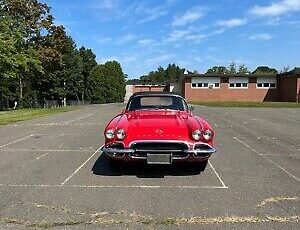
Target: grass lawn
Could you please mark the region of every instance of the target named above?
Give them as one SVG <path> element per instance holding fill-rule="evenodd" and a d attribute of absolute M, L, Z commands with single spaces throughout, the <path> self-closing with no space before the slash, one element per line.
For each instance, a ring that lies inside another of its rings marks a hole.
<path fill-rule="evenodd" d="M 191 104 L 198 105 L 202 105 L 210 107 L 251 107 L 270 108 L 300 108 L 300 103 L 286 102 L 188 102 Z"/>
<path fill-rule="evenodd" d="M 28 120 L 36 118 L 50 115 L 65 112 L 67 112 L 75 109 L 79 107 L 75 107 L 67 106 L 69 107 L 54 108 L 50 108 L 42 109 L 44 108 L 34 109 L 21 109 L 5 111 L 0 111 L 0 125 L 3 125 L 15 122 Z"/>

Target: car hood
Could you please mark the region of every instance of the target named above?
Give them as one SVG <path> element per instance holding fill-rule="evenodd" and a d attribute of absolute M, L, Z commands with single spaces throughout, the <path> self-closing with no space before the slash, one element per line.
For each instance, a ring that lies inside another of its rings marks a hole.
<path fill-rule="evenodd" d="M 138 140 L 157 140 L 155 139 L 164 140 L 185 140 L 190 139 L 191 132 L 196 129 L 202 129 L 201 123 L 187 112 L 177 111 L 140 111 L 134 112 L 127 113 L 121 116 L 117 125 L 117 128 L 121 128 L 125 129 L 127 133 L 127 137 L 126 139 L 131 141 Z"/>

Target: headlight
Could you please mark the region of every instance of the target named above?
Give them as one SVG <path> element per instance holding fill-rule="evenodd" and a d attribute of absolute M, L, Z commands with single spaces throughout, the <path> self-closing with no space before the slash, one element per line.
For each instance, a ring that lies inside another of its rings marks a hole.
<path fill-rule="evenodd" d="M 114 137 L 114 130 L 112 129 L 110 129 L 106 131 L 105 135 L 107 139 L 113 139 Z"/>
<path fill-rule="evenodd" d="M 199 130 L 195 130 L 192 134 L 193 139 L 198 141 L 199 140 L 201 139 L 202 135 L 201 131 Z"/>
<path fill-rule="evenodd" d="M 116 135 L 119 140 L 121 140 L 125 139 L 126 135 L 125 131 L 122 129 L 121 129 L 117 131 Z"/>
<path fill-rule="evenodd" d="M 212 132 L 210 130 L 206 130 L 203 134 L 204 139 L 208 141 L 212 139 Z"/>

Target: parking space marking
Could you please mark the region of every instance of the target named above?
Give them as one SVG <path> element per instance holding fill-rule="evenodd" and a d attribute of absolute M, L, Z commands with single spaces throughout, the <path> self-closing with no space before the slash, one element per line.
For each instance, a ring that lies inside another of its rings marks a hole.
<path fill-rule="evenodd" d="M 291 154 L 287 155 L 277 154 L 260 154 L 258 155 L 265 156 L 283 156 L 296 157 L 300 157 L 300 155 L 298 154 Z"/>
<path fill-rule="evenodd" d="M 258 155 L 263 157 L 275 166 L 277 167 L 286 173 L 291 177 L 298 181 L 299 183 L 300 181 L 300 179 L 285 169 L 281 166 L 274 162 L 265 155 L 260 154 L 258 151 L 251 147 L 246 143 L 240 140 L 236 137 L 233 138 L 242 144 L 250 149 L 254 152 L 258 154 Z"/>
<path fill-rule="evenodd" d="M 27 152 L 82 152 L 91 151 L 91 149 L 72 149 L 74 150 L 70 149 L 2 149 L 6 152 L 14 152 L 18 151 Z M 1 148 L 0 150 L 1 152 Z"/>
<path fill-rule="evenodd" d="M 68 124 L 72 122 L 87 118 L 92 116 L 95 114 L 90 114 L 88 115 L 74 119 L 69 121 L 65 122 L 65 124 Z"/>
<path fill-rule="evenodd" d="M 0 146 L 0 150 L 2 148 L 4 148 L 15 143 L 22 141 L 29 138 L 33 136 L 33 134 L 30 135 L 19 139 L 18 139 L 14 141 L 8 143 Z"/>
<path fill-rule="evenodd" d="M 214 167 L 213 166 L 209 160 L 208 162 L 209 164 L 212 169 L 217 177 L 221 183 L 223 187 L 223 188 L 227 188 L 229 187 L 225 185 L 225 184 L 219 175 L 216 171 Z"/>
<path fill-rule="evenodd" d="M 81 168 L 87 163 L 98 153 L 101 148 L 100 146 L 88 159 L 73 172 L 70 176 L 66 178 L 64 182 L 61 183 L 61 186 L 65 185 Z"/>
<path fill-rule="evenodd" d="M 100 188 L 98 189 L 104 188 L 102 189 L 109 188 L 122 188 L 127 189 L 125 188 L 150 189 L 199 189 L 228 189 L 228 187 L 220 186 L 166 186 L 146 185 L 68 185 L 64 184 L 64 185 L 59 184 L 61 185 L 40 184 L 42 185 L 36 184 L 31 184 L 33 185 L 27 184 L 0 184 L 1 187 L 26 187 L 33 188 L 31 187 L 44 188 Z"/>
<path fill-rule="evenodd" d="M 36 160 L 39 160 L 47 156 L 49 153 L 46 153 L 36 158 Z"/>

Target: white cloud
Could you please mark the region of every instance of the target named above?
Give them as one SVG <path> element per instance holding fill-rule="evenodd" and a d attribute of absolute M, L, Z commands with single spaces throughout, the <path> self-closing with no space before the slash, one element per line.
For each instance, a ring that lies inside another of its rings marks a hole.
<path fill-rule="evenodd" d="M 262 41 L 270 40 L 274 37 L 272 35 L 265 33 L 257 33 L 259 34 L 254 34 L 249 37 L 251 40 Z"/>
<path fill-rule="evenodd" d="M 278 16 L 291 12 L 296 11 L 300 11 L 300 0 L 283 0 L 275 2 L 274 1 L 271 5 L 265 6 L 258 6 L 256 5 L 250 9 L 250 13 L 254 15 L 263 17 L 266 16 Z"/>
<path fill-rule="evenodd" d="M 128 34 L 124 35 L 116 39 L 115 44 L 119 45 L 123 45 L 123 44 L 131 42 L 136 40 L 137 38 L 137 36 L 133 34 Z"/>
<path fill-rule="evenodd" d="M 155 41 L 152 39 L 141 39 L 143 40 L 139 40 L 138 43 L 142 45 L 148 45 L 153 43 Z"/>
<path fill-rule="evenodd" d="M 98 37 L 100 38 L 96 38 L 97 43 L 100 44 L 104 44 L 108 43 L 112 41 L 112 38 L 108 37 Z"/>
<path fill-rule="evenodd" d="M 145 62 L 148 65 L 155 65 L 162 64 L 162 62 L 171 60 L 172 59 L 176 57 L 176 55 L 172 54 L 163 54 L 159 56 L 156 56 L 153 58 L 146 59 Z"/>
<path fill-rule="evenodd" d="M 204 14 L 204 8 L 202 7 L 195 7 L 186 11 L 183 15 L 179 16 L 175 16 L 173 21 L 172 24 L 174 26 L 184 26 L 188 24 L 192 23 L 202 18 Z"/>
<path fill-rule="evenodd" d="M 218 26 L 229 28 L 231 28 L 241 26 L 247 23 L 247 21 L 248 20 L 244 19 L 232 18 L 234 19 L 224 20 L 219 21 L 215 24 Z"/>
<path fill-rule="evenodd" d="M 139 19 L 139 23 L 142 23 L 152 21 L 157 19 L 163 16 L 168 14 L 168 11 L 160 7 L 157 7 L 152 9 L 148 9 L 144 12 L 146 12 L 146 16 L 140 20 Z"/>
<path fill-rule="evenodd" d="M 94 7 L 102 9 L 106 9 L 107 10 L 115 8 L 118 6 L 118 0 L 102 0 L 97 2 L 99 3 L 95 6 L 94 4 Z"/>
<path fill-rule="evenodd" d="M 121 13 L 124 17 L 131 16 L 133 16 L 138 17 L 137 23 L 143 23 L 155 20 L 163 16 L 168 14 L 168 3 L 164 5 L 154 6 L 149 5 L 147 2 L 143 1 L 137 1 L 128 6 L 128 7 L 125 11 Z"/>
<path fill-rule="evenodd" d="M 171 42 L 180 40 L 182 39 L 187 35 L 191 33 L 189 30 L 177 30 L 173 31 L 170 35 L 170 36 L 167 40 L 167 41 L 171 41 Z"/>

